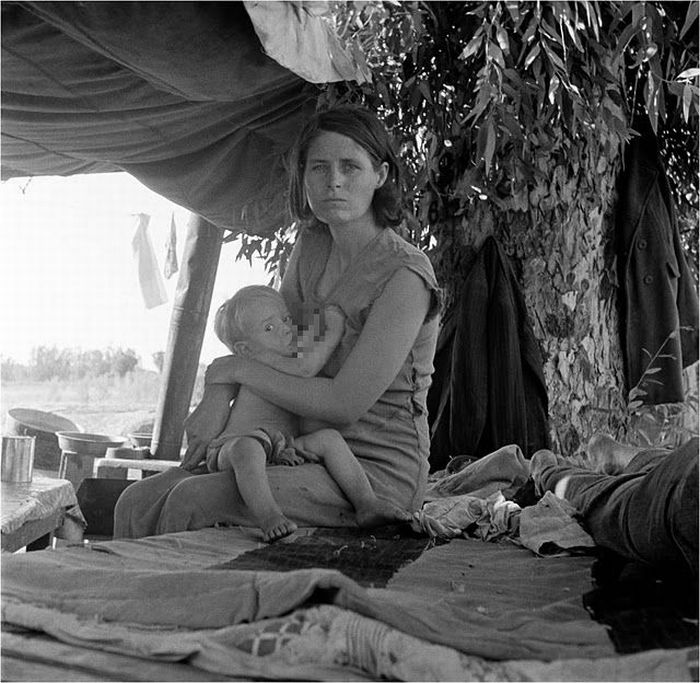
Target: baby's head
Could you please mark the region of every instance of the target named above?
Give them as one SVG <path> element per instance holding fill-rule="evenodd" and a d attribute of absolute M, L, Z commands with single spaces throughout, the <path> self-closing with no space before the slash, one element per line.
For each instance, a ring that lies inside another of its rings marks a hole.
<path fill-rule="evenodd" d="M 254 285 L 241 288 L 229 299 L 220 306 L 215 316 L 214 327 L 217 337 L 233 352 L 247 350 L 254 352 L 264 350 L 272 351 L 286 356 L 293 355 L 295 339 L 290 315 L 284 300 L 277 290 L 264 285 Z"/>

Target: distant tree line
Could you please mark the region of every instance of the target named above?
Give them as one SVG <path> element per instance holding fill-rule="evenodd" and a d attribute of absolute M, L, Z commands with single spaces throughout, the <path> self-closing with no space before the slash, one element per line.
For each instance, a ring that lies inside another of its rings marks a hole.
<path fill-rule="evenodd" d="M 111 376 L 123 377 L 137 368 L 140 359 L 132 348 L 97 350 L 59 349 L 55 347 L 39 346 L 32 350 L 29 364 L 24 365 L 10 358 L 3 358 L 0 367 L 0 378 L 4 381 L 26 381 L 73 380 L 88 377 Z"/>

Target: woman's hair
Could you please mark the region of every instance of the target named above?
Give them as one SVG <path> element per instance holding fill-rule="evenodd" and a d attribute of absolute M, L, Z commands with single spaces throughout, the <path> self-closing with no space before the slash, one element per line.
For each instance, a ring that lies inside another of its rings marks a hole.
<path fill-rule="evenodd" d="M 375 191 L 372 204 L 375 217 L 381 227 L 393 227 L 398 225 L 404 220 L 401 181 L 401 167 L 384 124 L 369 110 L 355 106 L 345 105 L 316 113 L 306 124 L 298 136 L 292 148 L 290 157 L 289 208 L 293 218 L 302 222 L 309 223 L 316 220 L 307 202 L 304 187 L 304 172 L 309 147 L 315 138 L 322 132 L 334 132 L 352 139 L 368 153 L 376 170 L 383 161 L 388 165 L 387 179 L 382 186 Z"/>
<path fill-rule="evenodd" d="M 233 352 L 235 342 L 247 340 L 250 331 L 245 329 L 243 318 L 251 303 L 263 299 L 273 299 L 277 302 L 284 301 L 280 293 L 272 287 L 261 285 L 250 285 L 242 288 L 220 306 L 215 315 L 214 324 L 214 330 L 218 338 Z"/>

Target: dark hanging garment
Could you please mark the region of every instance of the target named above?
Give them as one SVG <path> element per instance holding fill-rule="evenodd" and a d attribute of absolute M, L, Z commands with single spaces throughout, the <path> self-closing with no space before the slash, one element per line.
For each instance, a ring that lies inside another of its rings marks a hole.
<path fill-rule="evenodd" d="M 641 135 L 633 139 L 626 149 L 624 170 L 620 179 L 617 213 L 617 250 L 619 279 L 621 290 L 621 317 L 620 326 L 628 391 L 639 383 L 653 355 L 660 351 L 663 356 L 650 363 L 660 370 L 646 376 L 653 381 L 643 381 L 641 388 L 648 393 L 638 398 L 649 405 L 684 401 L 682 369 L 698 360 L 698 296 L 680 241 L 676 213 L 667 177 L 659 155 L 657 139 L 647 121 Z"/>
<path fill-rule="evenodd" d="M 518 444 L 526 457 L 549 445 L 547 414 L 548 402 L 542 367 L 542 356 L 530 325 L 524 300 L 509 262 L 494 238 L 488 237 L 466 277 L 460 298 L 450 316 L 444 323 L 438 343 L 429 406 L 431 417 L 431 470 L 443 469 L 451 456 L 462 455 L 481 457 L 507 444 Z"/>

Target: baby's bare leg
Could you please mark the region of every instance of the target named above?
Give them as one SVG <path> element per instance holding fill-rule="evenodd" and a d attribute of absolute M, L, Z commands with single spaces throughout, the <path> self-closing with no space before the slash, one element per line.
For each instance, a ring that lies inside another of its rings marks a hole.
<path fill-rule="evenodd" d="M 295 442 L 301 449 L 316 454 L 355 509 L 358 527 L 371 527 L 411 520 L 410 512 L 399 507 L 393 503 L 378 498 L 374 492 L 364 471 L 340 433 L 331 429 L 323 429 L 296 438 Z"/>
<path fill-rule="evenodd" d="M 297 528 L 296 524 L 284 516 L 272 495 L 265 470 L 266 458 L 263 446 L 254 438 L 244 436 L 233 439 L 222 446 L 218 455 L 217 463 L 219 471 L 233 470 L 241 496 L 251 512 L 253 517 L 260 527 L 265 541 L 275 541 L 294 532 Z"/>

